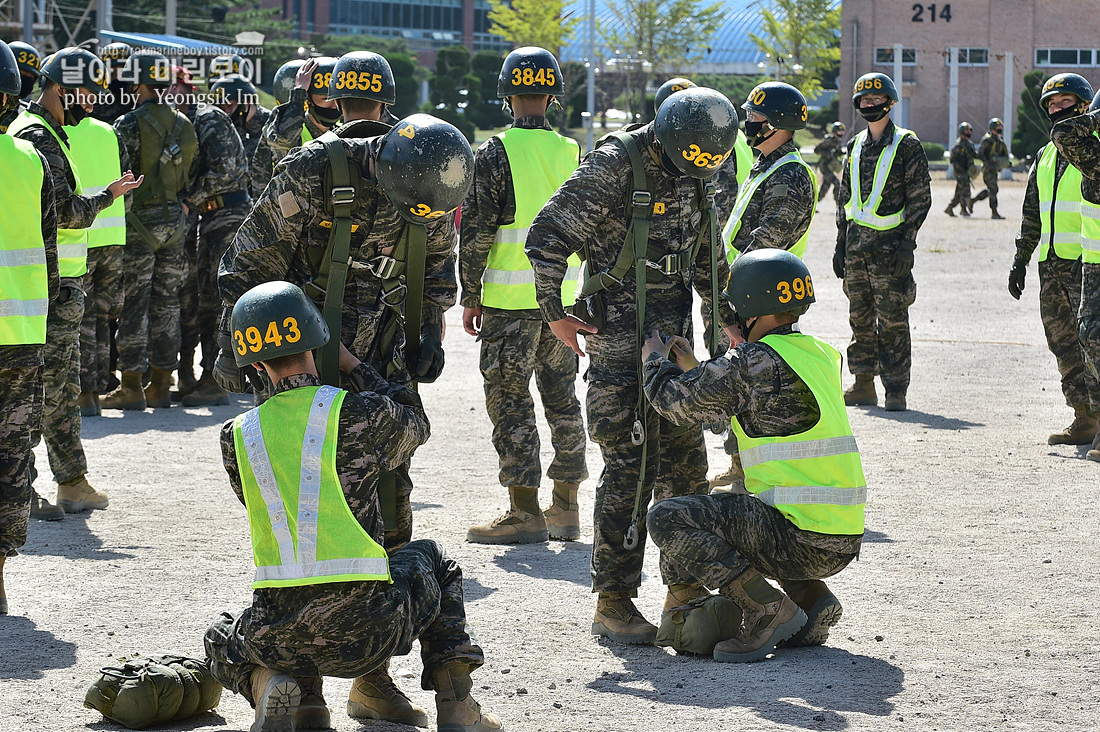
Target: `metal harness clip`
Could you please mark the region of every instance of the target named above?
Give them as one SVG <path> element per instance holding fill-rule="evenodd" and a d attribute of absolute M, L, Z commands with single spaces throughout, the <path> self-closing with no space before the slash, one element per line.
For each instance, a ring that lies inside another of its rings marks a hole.
<path fill-rule="evenodd" d="M 660 271 L 663 275 L 669 276 L 680 272 L 682 268 L 681 255 L 680 251 L 667 254 L 657 261 L 647 260 L 646 267 Z"/>
<path fill-rule="evenodd" d="M 347 186 L 343 187 L 333 187 L 330 192 L 330 200 L 334 210 L 339 206 L 350 206 L 355 202 L 356 190 L 354 187 Z"/>
<path fill-rule="evenodd" d="M 645 429 L 640 419 L 636 419 L 631 430 L 631 441 L 633 445 L 638 446 L 642 445 L 645 441 Z"/>
<path fill-rule="evenodd" d="M 628 550 L 634 550 L 638 545 L 639 541 L 637 525 L 637 518 L 631 524 L 626 533 L 623 544 L 624 548 Z"/>

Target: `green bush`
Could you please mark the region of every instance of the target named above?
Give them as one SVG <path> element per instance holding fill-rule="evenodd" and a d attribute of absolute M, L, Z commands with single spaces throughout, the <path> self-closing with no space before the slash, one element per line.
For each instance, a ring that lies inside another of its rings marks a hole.
<path fill-rule="evenodd" d="M 922 146 L 925 152 L 926 157 L 929 162 L 942 162 L 944 158 L 945 148 L 944 146 L 938 143 L 930 142 L 921 142 Z"/>

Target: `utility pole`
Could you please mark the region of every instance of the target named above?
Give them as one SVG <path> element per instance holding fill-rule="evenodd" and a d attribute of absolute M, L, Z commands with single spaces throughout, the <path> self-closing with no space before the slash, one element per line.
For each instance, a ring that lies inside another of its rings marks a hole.
<path fill-rule="evenodd" d="M 1004 108 L 1003 112 L 1004 132 L 1004 141 L 1009 152 L 1009 156 L 1011 156 L 1012 132 L 1013 128 L 1012 124 L 1013 80 L 1014 61 L 1012 52 L 1005 52 L 1005 62 L 1004 87 Z"/>
<path fill-rule="evenodd" d="M 165 34 L 169 35 L 177 35 L 177 0 L 166 0 Z"/>
<path fill-rule="evenodd" d="M 900 114 L 899 114 L 901 126 L 905 127 L 908 126 L 908 119 L 904 91 L 902 58 L 903 54 L 903 46 L 899 43 L 895 43 L 893 47 L 893 66 L 894 80 L 899 98 L 898 103 Z"/>
<path fill-rule="evenodd" d="M 950 146 L 958 127 L 958 85 L 959 81 L 958 70 L 958 47 L 951 47 L 949 51 L 949 122 L 948 146 Z"/>
<path fill-rule="evenodd" d="M 23 42 L 34 45 L 34 33 L 33 26 L 35 13 L 33 0 L 22 0 L 22 18 L 23 22 L 22 33 L 22 38 Z"/>
<path fill-rule="evenodd" d="M 113 31 L 113 0 L 98 0 L 97 17 L 97 33 L 102 44 L 104 40 L 101 33 L 104 31 Z"/>

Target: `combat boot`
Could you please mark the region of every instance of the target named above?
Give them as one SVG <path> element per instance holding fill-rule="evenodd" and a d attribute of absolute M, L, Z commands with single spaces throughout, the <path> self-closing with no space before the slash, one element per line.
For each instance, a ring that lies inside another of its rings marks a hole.
<path fill-rule="evenodd" d="M 1000 220 L 1006 218 L 999 214 L 997 208 L 991 208 L 992 212 L 991 219 L 996 220 Z"/>
<path fill-rule="evenodd" d="M 101 416 L 101 408 L 98 392 L 81 392 L 78 401 L 78 406 L 82 417 Z"/>
<path fill-rule="evenodd" d="M 884 406 L 884 411 L 906 411 L 907 407 L 907 392 L 904 390 L 892 391 L 887 388 Z"/>
<path fill-rule="evenodd" d="M 1099 431 L 1092 441 L 1091 449 L 1087 452 L 1086 457 L 1087 460 L 1096 462 L 1100 462 L 1100 433 Z"/>
<path fill-rule="evenodd" d="M 173 402 L 179 402 L 186 396 L 196 389 L 199 382 L 194 375 L 193 365 L 194 349 L 188 349 L 180 352 L 180 361 L 177 371 L 177 388 L 170 391 L 170 396 Z"/>
<path fill-rule="evenodd" d="M 412 702 L 395 684 L 389 674 L 389 659 L 386 663 L 374 672 L 355 678 L 350 691 L 346 709 L 349 717 L 356 719 L 374 719 L 426 728 L 429 723 L 426 710 Z"/>
<path fill-rule="evenodd" d="M 263 666 L 257 666 L 252 672 L 250 678 L 251 689 L 255 710 L 255 720 L 249 732 L 295 732 L 295 716 L 301 700 L 301 690 L 294 678 L 288 675 Z"/>
<path fill-rule="evenodd" d="M 1077 445 L 1090 444 L 1096 435 L 1099 425 L 1097 420 L 1090 412 L 1087 406 L 1073 406 L 1075 418 L 1071 424 L 1059 433 L 1051 434 L 1048 438 L 1048 445 L 1056 445 L 1060 444 Z"/>
<path fill-rule="evenodd" d="M 666 597 L 663 608 L 663 613 L 672 610 L 673 608 L 686 606 L 696 599 L 709 596 L 708 590 L 701 584 L 695 583 L 684 583 L 680 584 L 672 584 L 667 587 Z"/>
<path fill-rule="evenodd" d="M 67 513 L 75 513 L 91 509 L 106 509 L 109 504 L 108 496 L 104 492 L 98 491 L 91 486 L 84 474 L 76 479 L 58 484 L 57 505 Z"/>
<path fill-rule="evenodd" d="M 147 405 L 145 394 L 141 383 L 143 375 L 139 372 L 123 372 L 120 386 L 116 389 L 103 397 L 101 404 L 102 408 L 129 410 L 144 410 Z"/>
<path fill-rule="evenodd" d="M 503 724 L 497 716 L 481 711 L 480 705 L 475 701 L 470 693 L 472 686 L 469 665 L 461 663 L 453 663 L 434 670 L 431 675 L 435 692 L 438 732 L 495 732 L 503 729 Z"/>
<path fill-rule="evenodd" d="M 740 634 L 733 638 L 717 643 L 712 654 L 716 661 L 742 663 L 761 660 L 774 650 L 776 644 L 791 637 L 806 623 L 807 617 L 804 611 L 792 600 L 768 583 L 760 573 L 750 568 L 741 573 L 730 585 L 720 588 L 719 593 L 734 600 L 743 609 L 743 621 Z"/>
<path fill-rule="evenodd" d="M 596 610 L 591 631 L 593 635 L 607 637 L 618 642 L 630 644 L 652 644 L 657 634 L 657 627 L 647 621 L 636 608 L 628 593 L 613 593 L 599 592 Z"/>
<path fill-rule="evenodd" d="M 968 218 L 971 217 L 972 210 L 967 204 L 963 204 L 960 211 L 961 215 Z"/>
<path fill-rule="evenodd" d="M 744 479 L 744 472 L 741 464 L 739 452 L 735 452 L 730 456 L 731 460 L 731 466 L 727 471 L 716 476 L 710 480 L 709 487 L 713 490 L 726 486 L 731 486 L 736 482 Z M 717 491 L 720 492 L 729 492 L 727 491 Z"/>
<path fill-rule="evenodd" d="M 855 377 L 855 382 L 849 389 L 844 392 L 844 399 L 846 406 L 854 406 L 859 405 L 874 406 L 878 404 L 878 400 L 873 375 L 857 374 Z"/>
<path fill-rule="evenodd" d="M 776 647 L 792 647 L 821 645 L 826 642 L 831 627 L 837 624 L 841 619 L 843 610 L 842 605 L 821 580 L 810 581 L 780 581 L 780 585 L 789 598 L 793 601 L 806 613 L 807 621 L 800 630 L 788 639 L 779 643 Z"/>
<path fill-rule="evenodd" d="M 153 367 L 149 384 L 144 389 L 144 394 L 147 406 L 151 408 L 171 408 L 170 388 L 172 379 L 172 370 Z"/>
<path fill-rule="evenodd" d="M 65 519 L 65 511 L 60 507 L 50 503 L 48 500 L 42 497 L 35 491 L 31 498 L 30 511 L 30 516 L 41 520 L 54 521 Z"/>
<path fill-rule="evenodd" d="M 989 195 L 988 189 L 984 189 L 981 191 L 972 198 L 970 207 L 971 213 L 973 210 L 973 204 L 985 200 Z"/>
<path fill-rule="evenodd" d="M 300 704 L 294 716 L 294 730 L 321 729 L 331 729 L 331 715 L 323 696 L 323 680 L 321 676 L 296 678 L 301 694 Z"/>
<path fill-rule="evenodd" d="M 181 398 L 183 406 L 187 407 L 208 406 L 223 406 L 229 404 L 228 393 L 214 381 L 213 376 L 204 374 L 195 388 Z"/>
<path fill-rule="evenodd" d="M 537 496 L 538 488 L 509 487 L 510 507 L 504 514 L 488 524 L 473 526 L 468 530 L 466 540 L 471 543 L 492 544 L 526 544 L 547 542 L 549 537 L 546 522 L 538 505 Z"/>
<path fill-rule="evenodd" d="M 955 217 L 953 204 L 946 207 L 945 212 L 949 217 Z M 963 207 L 964 214 L 965 212 L 965 204 Z"/>
<path fill-rule="evenodd" d="M 549 538 L 562 541 L 573 541 L 580 538 L 579 508 L 578 499 L 579 483 L 570 483 L 555 480 L 552 495 L 552 504 L 542 512 L 545 520 Z"/>

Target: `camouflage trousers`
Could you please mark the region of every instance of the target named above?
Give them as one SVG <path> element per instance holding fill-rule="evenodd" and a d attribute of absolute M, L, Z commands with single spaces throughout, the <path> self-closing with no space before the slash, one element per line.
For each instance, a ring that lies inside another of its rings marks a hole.
<path fill-rule="evenodd" d="M 222 304 L 217 282 L 218 271 L 222 256 L 232 244 L 237 231 L 249 212 L 249 204 L 236 204 L 202 215 L 199 222 L 195 265 L 196 269 L 196 292 L 195 325 L 202 350 L 201 364 L 204 373 L 211 373 L 218 354 L 217 342 Z"/>
<path fill-rule="evenodd" d="M 480 369 L 483 377 L 487 412 L 493 425 L 492 442 L 499 458 L 499 480 L 502 486 L 538 488 L 541 482 L 540 442 L 530 384 L 533 372 L 550 430 L 555 456 L 546 472 L 547 478 L 578 484 L 588 477 L 586 463 L 584 425 L 575 389 L 578 359 L 569 347 L 559 340 L 543 320 L 525 319 L 503 311 L 484 309 L 481 335 Z"/>
<path fill-rule="evenodd" d="M 854 252 L 849 250 L 846 256 L 846 272 L 843 289 L 850 302 L 850 323 L 852 331 L 852 340 L 847 350 L 849 369 L 855 375 L 879 375 L 885 387 L 891 391 L 905 391 L 910 383 L 911 360 L 911 340 L 908 309 L 916 300 L 916 285 L 912 273 L 900 278 L 893 276 L 892 251 Z"/>
<path fill-rule="evenodd" d="M 183 242 L 185 269 L 184 277 L 179 292 L 181 341 L 180 346 L 181 352 L 193 352 L 200 344 L 200 330 L 198 318 L 197 231 L 197 222 L 191 224 L 189 231 Z"/>
<path fill-rule="evenodd" d="M 110 319 L 118 317 L 124 304 L 123 273 L 124 251 L 122 246 L 105 246 L 88 249 L 87 271 L 82 282 L 85 295 L 85 310 L 80 329 L 80 391 L 85 392 L 96 392 L 105 393 L 110 372 Z"/>
<path fill-rule="evenodd" d="M 999 175 L 1000 172 L 996 170 L 991 171 L 988 166 L 983 169 L 983 182 L 985 183 L 990 207 L 995 213 L 998 209 Z"/>
<path fill-rule="evenodd" d="M 180 346 L 180 315 L 179 292 L 185 278 L 186 264 L 182 243 L 153 250 L 139 234 L 128 230 L 124 262 L 125 302 L 116 339 L 119 353 L 119 368 L 125 372 L 145 372 L 150 366 L 172 371 L 176 368 Z"/>
<path fill-rule="evenodd" d="M 417 540 L 390 556 L 391 582 L 355 582 L 255 591 L 253 606 L 238 614 L 222 613 L 205 634 L 205 650 L 212 674 L 227 688 L 242 695 L 254 705 L 249 679 L 253 669 L 259 664 L 300 678 L 313 676 L 351 678 L 373 672 L 393 656 L 408 655 L 414 641 L 420 640 L 423 665 L 422 688 L 431 691 L 433 670 L 456 662 L 479 668 L 484 663 L 482 649 L 468 636 L 463 596 L 461 569 L 434 540 Z"/>
<path fill-rule="evenodd" d="M 959 171 L 955 170 L 954 175 L 956 184 L 954 196 L 947 207 L 952 209 L 956 206 L 961 206 L 964 210 L 968 210 L 971 205 L 971 182 L 967 171 L 960 175 Z"/>
<path fill-rule="evenodd" d="M 818 167 L 818 172 L 817 176 L 819 184 L 818 201 L 823 200 L 830 188 L 832 188 L 834 200 L 838 198 L 839 182 L 836 175 L 826 167 Z"/>
<path fill-rule="evenodd" d="M 645 464 L 645 479 L 639 507 L 638 545 L 630 551 L 623 546 L 631 521 L 642 463 L 642 447 L 631 442 L 638 386 L 636 379 L 619 381 L 593 376 L 590 370 L 586 407 L 590 436 L 600 446 L 604 464 L 596 489 L 591 572 L 594 592 L 634 592 L 640 585 L 646 538 L 646 512 L 651 498 L 655 503 L 675 496 L 704 495 L 708 490 L 706 449 L 700 425 L 687 428 L 675 427 L 651 410 L 647 410 L 648 443 Z M 669 584 L 691 581 L 685 571 L 662 554 L 660 564 L 663 582 Z"/>
<path fill-rule="evenodd" d="M 30 468 L 33 452 L 32 437 L 39 431 L 42 414 L 41 403 L 43 366 L 20 368 L 0 368 L 0 383 L 4 384 L 0 392 L 0 556 L 15 556 L 26 540 L 32 491 L 30 477 Z"/>
<path fill-rule="evenodd" d="M 1067 405 L 1100 408 L 1100 390 L 1095 375 L 1086 371 L 1083 344 L 1078 335 L 1078 312 L 1081 307 L 1082 292 L 1081 277 L 1074 275 L 1076 261 L 1060 259 L 1052 253 L 1047 259 L 1038 263 L 1040 314 L 1049 350 L 1055 356 L 1061 379 L 1061 386 Z"/>
<path fill-rule="evenodd" d="M 1079 341 L 1084 357 L 1084 364 L 1092 383 L 1100 383 L 1100 263 L 1082 263 L 1082 291 L 1077 327 Z"/>
<path fill-rule="evenodd" d="M 773 579 L 795 581 L 824 579 L 839 572 L 858 556 L 861 537 L 831 536 L 802 531 L 779 511 L 750 495 L 742 493 L 672 498 L 655 505 L 651 510 L 648 520 L 649 530 L 660 550 L 683 568 L 697 581 L 712 589 L 728 586 L 744 571 L 750 567 Z"/>
<path fill-rule="evenodd" d="M 41 430 L 33 433 L 32 444 L 36 446 L 41 438 L 45 440 L 49 464 L 55 480 L 59 483 L 75 480 L 87 472 L 87 463 L 81 440 L 81 417 L 78 403 L 80 391 L 80 330 L 84 312 L 84 295 L 77 280 L 62 280 L 59 296 L 49 306 L 43 373 L 44 403 Z M 31 461 L 32 482 L 36 475 L 33 455 Z"/>

